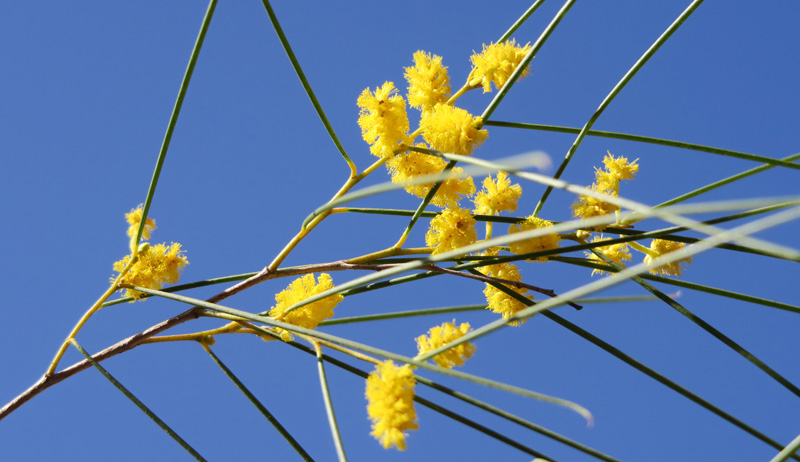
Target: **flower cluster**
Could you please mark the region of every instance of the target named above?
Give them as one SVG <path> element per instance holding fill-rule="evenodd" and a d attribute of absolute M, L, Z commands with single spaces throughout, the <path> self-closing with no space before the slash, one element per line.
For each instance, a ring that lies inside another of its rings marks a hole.
<path fill-rule="evenodd" d="M 625 267 L 624 261 L 631 261 L 631 256 L 629 252 L 628 244 L 623 242 L 606 246 L 595 247 L 594 250 L 623 267 Z M 603 262 L 602 259 L 592 252 L 586 252 L 587 257 L 592 260 Z M 600 235 L 593 238 L 591 242 L 594 243 L 610 240 Z M 599 269 L 593 269 L 592 275 L 605 273 L 606 271 Z"/>
<path fill-rule="evenodd" d="M 488 176 L 483 183 L 483 190 L 478 193 L 474 200 L 476 214 L 495 215 L 502 211 L 508 211 L 512 212 L 516 211 L 518 202 L 522 193 L 521 185 L 516 184 L 512 186 L 510 180 L 505 172 L 499 172 L 494 181 Z"/>
<path fill-rule="evenodd" d="M 675 251 L 682 249 L 685 245 L 684 243 L 658 239 L 653 239 L 644 259 L 644 262 L 650 266 L 649 273 L 657 275 L 669 275 L 680 276 L 687 265 L 693 261 L 691 256 L 685 257 L 669 263 L 658 266 L 652 266 L 651 261 L 654 259 Z"/>
<path fill-rule="evenodd" d="M 313 274 L 308 274 L 296 279 L 284 290 L 275 296 L 276 306 L 272 307 L 269 313 L 275 319 L 303 328 L 314 329 L 323 321 L 333 316 L 336 305 L 343 300 L 343 296 L 339 294 L 332 295 L 287 312 L 285 310 L 300 302 L 334 287 L 330 274 L 321 273 L 316 283 Z M 282 339 L 287 342 L 291 340 L 291 334 L 284 329 L 276 328 Z"/>
<path fill-rule="evenodd" d="M 467 210 L 456 207 L 446 209 L 431 220 L 430 227 L 425 237 L 427 246 L 433 249 L 432 254 L 439 254 L 457 249 L 473 243 L 477 240 L 477 233 L 475 229 L 475 220 L 471 213 Z"/>
<path fill-rule="evenodd" d="M 435 326 L 428 331 L 427 335 L 423 335 L 416 338 L 419 356 L 443 346 L 462 337 L 470 331 L 470 327 L 469 323 L 463 323 L 455 327 L 455 319 L 452 323 L 446 322 L 439 326 Z M 476 348 L 468 342 L 464 342 L 444 352 L 438 354 L 433 357 L 433 361 L 439 366 L 450 369 L 455 366 L 462 366 L 466 360 L 473 356 Z"/>
<path fill-rule="evenodd" d="M 619 197 L 619 187 L 620 181 L 633 179 L 639 168 L 636 160 L 630 162 L 624 157 L 615 157 L 609 152 L 603 161 L 605 166 L 605 170 L 595 169 L 596 182 L 589 189 L 615 197 Z M 591 196 L 581 195 L 578 200 L 572 206 L 573 217 L 586 219 L 617 212 L 620 207 Z M 602 230 L 606 226 L 597 226 L 597 231 Z"/>
<path fill-rule="evenodd" d="M 518 312 L 523 310 L 529 306 L 514 297 L 492 285 L 487 283 L 483 292 L 487 301 L 487 308 L 496 313 L 501 314 L 504 319 L 508 319 Z M 501 263 L 482 268 L 482 272 L 488 276 L 499 279 L 512 282 L 522 282 L 522 277 L 516 265 L 512 263 Z M 520 295 L 532 300 L 533 296 L 527 296 L 528 289 L 524 287 L 516 287 L 503 284 L 504 286 Z M 518 326 L 525 322 L 526 319 L 510 321 L 509 326 Z"/>
<path fill-rule="evenodd" d="M 376 88 L 374 93 L 370 92 L 368 88 L 364 90 L 357 100 L 357 105 L 361 108 L 358 123 L 362 130 L 362 138 L 371 145 L 371 153 L 379 157 L 391 157 L 394 152 L 407 137 L 409 126 L 405 100 L 398 93 L 392 82 L 386 82 L 380 87 Z"/>
<path fill-rule="evenodd" d="M 391 361 L 385 361 L 377 366 L 375 370 L 369 374 L 366 383 L 366 397 L 368 401 L 367 411 L 372 423 L 372 436 L 379 440 L 383 447 L 387 449 L 393 446 L 401 450 L 406 450 L 405 431 L 417 430 L 416 413 L 414 407 L 414 387 L 416 383 L 410 365 L 397 366 Z"/>
<path fill-rule="evenodd" d="M 516 46 L 515 39 L 496 44 L 484 45 L 481 53 L 473 55 L 471 59 L 474 69 L 468 80 L 470 86 L 482 85 L 484 93 L 491 91 L 491 83 L 494 83 L 497 90 L 501 89 L 532 48 L 528 43 L 524 47 Z M 530 74 L 530 67 L 526 67 L 520 76 L 523 78 Z"/>
<path fill-rule="evenodd" d="M 133 252 L 134 241 L 143 217 L 143 208 L 140 204 L 136 209 L 132 210 L 124 216 L 129 225 L 127 234 L 131 239 L 132 254 L 126 256 L 113 264 L 113 269 L 121 275 L 110 279 L 113 283 L 120 276 L 120 283 L 151 289 L 160 290 L 164 285 L 178 283 L 180 276 L 180 272 L 189 263 L 179 243 L 149 245 L 148 243 L 141 245 L 137 252 Z M 142 239 L 149 239 L 152 231 L 156 228 L 155 220 L 151 218 L 146 218 L 142 234 Z M 122 289 L 123 293 L 134 301 L 147 297 L 145 293 L 131 289 Z"/>
<path fill-rule="evenodd" d="M 552 232 L 544 235 L 523 240 L 509 243 L 509 247 L 512 252 L 518 255 L 558 248 L 561 239 L 558 233 Z M 539 229 L 545 229 L 553 226 L 552 222 L 531 215 L 522 222 L 518 224 L 511 225 L 509 229 L 510 234 Z M 534 259 L 540 263 L 547 261 L 547 256 L 540 256 Z"/>

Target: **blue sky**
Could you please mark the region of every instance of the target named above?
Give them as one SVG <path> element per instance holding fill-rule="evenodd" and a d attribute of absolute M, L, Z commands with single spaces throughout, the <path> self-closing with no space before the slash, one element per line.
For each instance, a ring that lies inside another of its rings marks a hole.
<path fill-rule="evenodd" d="M 70 328 L 107 286 L 113 262 L 127 254 L 124 213 L 143 202 L 175 97 L 207 4 L 200 2 L 89 2 L 9 2 L 0 7 L 0 47 L 4 61 L 0 140 L 2 172 L 2 312 L 6 326 L 0 340 L 0 401 L 7 402 L 39 378 Z M 218 5 L 177 125 L 151 211 L 158 224 L 152 242 L 180 241 L 190 259 L 182 283 L 260 270 L 290 240 L 307 214 L 335 194 L 348 173 L 290 66 L 260 2 L 222 2 Z M 612 102 L 593 128 L 683 141 L 777 158 L 796 153 L 800 98 L 796 2 L 705 2 Z M 546 319 L 537 316 L 520 328 L 507 328 L 481 339 L 463 371 L 575 401 L 594 412 L 593 428 L 565 409 L 429 373 L 422 374 L 623 460 L 769 460 L 776 451 Z M 312 87 L 349 155 L 361 169 L 374 161 L 356 123 L 358 94 L 389 80 L 404 88 L 403 71 L 419 48 L 443 57 L 455 87 L 469 74 L 469 55 L 502 35 L 530 4 L 511 0 L 495 6 L 464 0 L 456 2 L 275 2 L 273 6 Z M 532 74 L 512 89 L 491 120 L 581 127 L 620 78 L 690 2 L 577 2 L 533 61 Z M 785 445 L 798 434 L 799 399 L 661 302 L 591 304 L 579 312 L 563 306 L 555 311 Z M 296 455 L 195 344 L 145 345 L 106 362 L 105 366 L 209 460 L 296 460 Z M 95 371 L 87 370 L 49 389 L 0 422 L 3 460 L 191 460 L 189 456 Z M 318 460 L 335 459 L 313 358 L 279 344 L 243 336 L 219 338 L 214 350 Z M 368 434 L 363 379 L 329 367 L 329 381 L 350 460 L 528 460 L 532 457 L 424 408 L 418 408 L 420 430 L 409 435 L 407 452 L 385 451 Z M 587 136 L 562 178 L 588 186 L 606 151 L 640 160 L 638 178 L 622 185 L 623 196 L 651 205 L 758 165 L 754 162 L 662 146 Z M 797 361 L 798 314 L 684 290 L 678 301 L 742 345 L 791 381 L 800 383 Z M 796 263 L 717 249 L 697 256 L 682 279 L 788 303 L 798 300 Z M 406 218 L 345 214 L 330 217 L 293 252 L 284 265 L 334 261 L 391 246 L 405 227 Z M 337 309 L 337 317 L 484 302 L 481 282 L 436 278 L 348 298 Z M 170 301 L 150 300 L 100 310 L 77 337 L 88 351 L 97 351 L 186 309 Z M 453 315 L 326 327 L 325 331 L 413 357 L 413 338 Z M 572 144 L 574 135 L 489 127 L 490 138 L 475 156 L 495 160 L 532 150 L 545 151 L 557 165 Z M 418 394 L 470 417 L 559 461 L 596 460 L 569 448 L 420 386 Z M 702 196 L 697 201 L 797 195 L 798 172 L 777 168 Z M 588 270 L 553 262 L 521 266 L 526 282 L 563 292 L 591 281 Z M 269 281 L 226 301 L 226 305 L 254 312 L 267 310 L 289 279 Z M 519 43 L 534 42 L 562 3 L 549 0 L 513 36 Z M 356 206 L 415 209 L 419 200 L 399 192 L 357 202 Z M 572 195 L 554 192 L 539 216 L 557 221 L 568 220 Z M 763 239 L 795 248 L 800 225 L 796 221 L 758 234 Z M 544 189 L 525 181 L 518 216 L 530 215 Z M 459 100 L 459 106 L 480 114 L 493 95 L 474 91 Z M 456 317 L 478 327 L 495 319 L 491 312 L 470 312 Z M 643 295 L 640 287 L 627 282 L 598 295 Z M 213 327 L 217 322 L 202 320 L 175 329 L 182 333 Z M 409 245 L 423 246 L 426 223 L 416 228 Z M 189 297 L 207 298 L 221 286 L 188 292 Z M 385 171 L 377 171 L 364 185 L 387 182 Z M 338 273 L 332 275 L 338 285 L 362 274 Z M 65 356 L 64 366 L 81 359 L 74 349 Z M 642 222 L 636 229 L 656 229 L 660 222 Z"/>

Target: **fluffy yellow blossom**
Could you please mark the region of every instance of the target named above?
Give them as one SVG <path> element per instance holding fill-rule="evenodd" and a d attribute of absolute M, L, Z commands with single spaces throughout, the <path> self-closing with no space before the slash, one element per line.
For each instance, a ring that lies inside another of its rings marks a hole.
<path fill-rule="evenodd" d="M 140 225 L 143 214 L 143 205 L 141 204 L 136 208 L 132 210 L 124 216 L 129 224 L 127 232 L 128 237 L 134 238 Z M 142 236 L 143 239 L 149 239 L 152 231 L 157 228 L 155 220 L 151 218 L 147 218 L 143 229 Z"/>
<path fill-rule="evenodd" d="M 414 404 L 414 387 L 416 383 L 410 365 L 397 366 L 391 361 L 385 361 L 377 366 L 375 370 L 368 376 L 366 384 L 366 395 L 368 402 L 367 411 L 372 423 L 372 436 L 379 440 L 386 450 L 393 446 L 400 450 L 406 450 L 405 431 L 418 429 Z"/>
<path fill-rule="evenodd" d="M 357 105 L 361 108 L 358 123 L 362 130 L 363 139 L 371 145 L 370 152 L 379 157 L 389 157 L 399 147 L 399 143 L 403 142 L 407 136 L 409 129 L 405 100 L 401 96 L 397 95 L 397 91 L 392 82 L 385 82 L 382 87 L 376 88 L 374 94 L 370 92 L 368 88 L 364 90 L 357 100 Z"/>
<path fill-rule="evenodd" d="M 470 56 L 474 68 L 468 80 L 470 86 L 482 84 L 484 93 L 491 91 L 491 84 L 493 81 L 497 90 L 503 87 L 513 72 L 532 48 L 529 44 L 518 46 L 512 38 L 511 40 L 496 44 L 484 45 L 481 53 Z M 522 73 L 520 78 L 524 78 L 531 73 L 529 65 Z"/>
<path fill-rule="evenodd" d="M 442 152 L 463 155 L 469 155 L 488 138 L 488 131 L 479 128 L 482 124 L 482 117 L 475 117 L 463 109 L 444 104 L 437 104 L 429 111 L 422 112 L 420 127 L 423 131 L 422 137 L 432 148 Z"/>
<path fill-rule="evenodd" d="M 648 254 L 644 257 L 644 262 L 650 266 L 653 259 L 683 248 L 686 244 L 672 241 L 657 239 L 653 239 L 650 246 Z M 681 276 L 683 270 L 685 269 L 684 264 L 689 265 L 692 261 L 692 257 L 689 256 L 670 263 L 656 267 L 652 267 L 648 270 L 651 274 L 667 276 L 668 275 Z"/>
<path fill-rule="evenodd" d="M 277 304 L 271 308 L 269 315 L 278 320 L 300 327 L 311 329 L 316 328 L 320 322 L 333 316 L 335 306 L 344 299 L 340 293 L 325 298 L 293 310 L 286 314 L 282 315 L 287 308 L 312 296 L 334 287 L 330 275 L 322 273 L 316 283 L 313 274 L 308 274 L 296 279 L 284 290 L 275 296 Z M 288 331 L 277 328 L 283 340 L 289 342 L 292 337 Z"/>
<path fill-rule="evenodd" d="M 622 261 L 631 261 L 631 257 L 627 243 L 620 243 L 607 246 L 595 247 L 594 250 L 598 251 L 611 260 L 625 268 L 625 263 Z M 587 257 L 590 259 L 605 263 L 604 261 L 592 252 L 586 252 Z M 601 235 L 591 239 L 593 243 L 609 240 Z M 606 271 L 599 269 L 594 269 L 591 275 L 607 273 Z"/>
<path fill-rule="evenodd" d="M 517 184 L 511 185 L 510 180 L 505 172 L 498 172 L 495 182 L 489 177 L 485 178 L 483 184 L 483 190 L 478 193 L 474 200 L 476 214 L 494 215 L 502 211 L 516 211 L 517 207 L 517 203 L 522 193 L 521 186 Z"/>
<path fill-rule="evenodd" d="M 446 209 L 431 220 L 430 226 L 425 238 L 427 246 L 433 249 L 432 255 L 444 253 L 474 243 L 477 239 L 477 233 L 475 229 L 475 220 L 470 211 L 455 207 Z"/>
<path fill-rule="evenodd" d="M 137 259 L 122 279 L 123 283 L 151 289 L 159 290 L 166 284 L 174 284 L 178 282 L 180 277 L 180 271 L 189 263 L 181 248 L 180 243 L 172 243 L 169 247 L 164 244 L 151 245 L 144 248 L 138 254 Z M 113 267 L 115 271 L 122 272 L 132 257 L 128 255 L 119 261 L 115 262 Z M 137 300 L 146 297 L 144 293 L 130 289 L 124 289 L 125 294 Z M 112 277 L 112 281 L 117 278 Z"/>
<path fill-rule="evenodd" d="M 431 55 L 420 50 L 413 54 L 415 66 L 406 68 L 405 77 L 409 84 L 408 91 L 408 102 L 410 106 L 424 111 L 432 108 L 438 103 L 445 103 L 450 96 L 451 90 L 446 67 L 442 65 L 442 57 L 435 55 Z"/>
<path fill-rule="evenodd" d="M 541 251 L 558 248 L 561 237 L 555 232 L 543 236 L 531 238 L 526 240 L 509 243 L 509 249 L 514 253 L 519 255 L 522 254 Z M 509 233 L 514 234 L 519 232 L 526 231 L 553 226 L 552 222 L 531 215 L 524 221 L 518 224 L 514 224 L 509 227 Z M 538 262 L 547 262 L 547 256 L 542 256 L 535 259 Z"/>
<path fill-rule="evenodd" d="M 616 177 L 620 180 L 632 180 L 640 167 L 637 163 L 638 159 L 634 160 L 633 162 L 629 162 L 627 158 L 620 156 L 616 158 L 608 151 L 607 154 L 603 161 L 607 171 Z"/>
<path fill-rule="evenodd" d="M 416 338 L 419 356 L 445 345 L 462 337 L 471 330 L 469 323 L 463 323 L 459 326 L 455 326 L 455 319 L 452 323 L 446 322 L 439 326 L 435 326 L 429 330 L 427 335 L 423 335 Z M 475 353 L 475 347 L 467 341 L 433 357 L 433 361 L 441 367 L 450 369 L 455 366 L 462 366 L 465 360 L 469 359 Z"/>
<path fill-rule="evenodd" d="M 439 173 L 443 171 L 447 163 L 443 158 L 412 151 L 408 151 L 397 155 L 388 160 L 386 164 L 390 171 L 392 183 L 401 183 L 420 176 Z M 460 178 L 463 169 L 456 167 L 451 170 L 451 175 L 441 185 L 431 202 L 437 207 L 455 207 L 460 197 L 473 195 L 476 189 L 472 177 Z M 433 183 L 404 186 L 407 192 L 421 198 L 427 195 Z M 427 147 L 424 143 L 417 146 Z"/>
<path fill-rule="evenodd" d="M 487 301 L 487 308 L 494 312 L 502 315 L 505 320 L 511 317 L 511 316 L 528 307 L 525 304 L 492 285 L 487 283 L 483 292 Z M 485 267 L 480 271 L 488 276 L 500 279 L 516 282 L 522 282 L 522 277 L 518 270 L 517 266 L 512 263 L 502 263 Z M 523 287 L 519 288 L 505 285 L 507 287 L 521 295 L 526 296 L 528 289 Z M 508 324 L 512 326 L 518 326 L 527 320 L 523 319 L 520 321 L 513 321 Z M 532 300 L 533 296 L 531 295 L 526 297 Z"/>
<path fill-rule="evenodd" d="M 605 170 L 595 169 L 596 182 L 589 188 L 595 191 L 618 197 L 620 181 L 633 179 L 639 168 L 636 160 L 629 162 L 627 158 L 621 156 L 616 158 L 609 152 L 604 159 Z M 593 197 L 581 195 L 571 208 L 574 217 L 586 219 L 618 212 L 619 208 L 615 205 Z M 595 228 L 601 230 L 606 226 L 602 225 Z"/>

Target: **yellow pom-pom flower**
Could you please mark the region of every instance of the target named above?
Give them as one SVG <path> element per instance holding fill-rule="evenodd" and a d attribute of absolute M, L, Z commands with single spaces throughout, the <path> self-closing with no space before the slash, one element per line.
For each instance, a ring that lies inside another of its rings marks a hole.
<path fill-rule="evenodd" d="M 178 282 L 180 277 L 180 271 L 189 263 L 181 248 L 180 243 L 171 243 L 171 245 L 159 244 L 144 247 L 138 254 L 136 260 L 129 270 L 123 276 L 121 282 L 127 284 L 146 288 L 159 290 L 166 284 L 174 284 Z M 131 259 L 131 254 L 116 262 L 113 267 L 116 272 L 123 272 Z M 146 297 L 144 293 L 130 289 L 124 289 L 125 294 L 137 300 Z M 117 280 L 113 276 L 112 281 Z"/>
<path fill-rule="evenodd" d="M 439 173 L 443 171 L 447 163 L 444 159 L 434 156 L 412 151 L 393 156 L 386 164 L 391 173 L 391 182 L 396 183 L 401 183 L 420 176 Z M 455 207 L 461 197 L 474 195 L 475 189 L 474 181 L 471 177 L 459 178 L 463 169 L 455 166 L 447 179 L 443 182 L 431 201 L 434 205 L 442 208 L 447 207 Z M 421 198 L 427 195 L 433 183 L 409 185 L 404 187 L 406 192 Z M 416 146 L 427 147 L 423 143 Z"/>
<path fill-rule="evenodd" d="M 335 294 L 293 310 L 284 315 L 284 311 L 295 304 L 334 287 L 330 275 L 322 273 L 316 283 L 313 274 L 308 274 L 296 279 L 284 290 L 275 296 L 277 304 L 270 311 L 270 316 L 278 320 L 300 327 L 311 329 L 316 328 L 320 322 L 333 316 L 336 305 L 343 300 L 343 295 Z M 282 340 L 289 342 L 292 338 L 289 332 L 283 329 L 277 328 Z"/>
<path fill-rule="evenodd" d="M 639 168 L 636 160 L 629 162 L 627 158 L 621 156 L 616 158 L 608 151 L 603 161 L 605 170 L 595 168 L 596 181 L 589 189 L 616 197 L 619 197 L 619 187 L 620 181 L 633 179 Z M 618 212 L 620 207 L 590 196 L 581 195 L 571 208 L 574 217 L 586 219 Z M 605 229 L 605 225 L 595 227 L 599 230 Z"/>
<path fill-rule="evenodd" d="M 528 44 L 519 47 L 512 38 L 511 40 L 505 42 L 487 45 L 483 44 L 483 51 L 470 57 L 474 68 L 468 80 L 470 86 L 482 85 L 484 93 L 491 91 L 491 85 L 493 81 L 497 89 L 502 88 L 527 54 L 533 48 Z M 520 78 L 524 78 L 531 73 L 529 65 L 522 73 Z"/>
<path fill-rule="evenodd" d="M 653 239 L 643 262 L 651 266 L 651 261 L 656 258 L 683 248 L 686 244 L 672 241 L 657 239 Z M 684 265 L 689 265 L 692 261 L 692 257 L 690 256 L 656 267 L 652 267 L 648 270 L 651 274 L 667 276 L 667 275 L 680 276 L 685 268 Z"/>
<path fill-rule="evenodd" d="M 392 82 L 385 82 L 382 87 L 376 88 L 374 95 L 368 88 L 364 90 L 357 100 L 357 105 L 361 108 L 358 123 L 362 130 L 362 138 L 371 145 L 371 153 L 379 157 L 390 157 L 407 136 L 409 128 L 405 101 L 401 96 L 397 95 L 397 91 Z"/>
<path fill-rule="evenodd" d="M 424 111 L 428 110 L 438 103 L 445 103 L 450 96 L 451 90 L 447 68 L 442 65 L 442 58 L 436 55 L 432 55 L 420 50 L 413 54 L 415 66 L 405 68 L 405 77 L 409 84 L 408 91 L 408 102 L 410 106 Z"/>
<path fill-rule="evenodd" d="M 492 285 L 487 283 L 483 292 L 487 301 L 487 308 L 496 313 L 501 314 L 504 319 L 508 319 L 513 315 L 527 307 L 527 305 Z M 522 282 L 522 277 L 518 270 L 517 266 L 512 263 L 502 263 L 485 267 L 480 271 L 488 276 L 514 282 Z M 528 289 L 523 287 L 519 288 L 511 286 L 503 284 L 515 292 L 532 300 L 533 296 L 527 296 Z M 508 325 L 515 326 L 519 326 L 527 320 L 525 318 L 520 321 L 511 321 Z"/>
<path fill-rule="evenodd" d="M 495 182 L 489 177 L 485 178 L 483 184 L 483 190 L 478 193 L 474 201 L 476 214 L 494 215 L 502 211 L 516 211 L 518 201 L 522 193 L 520 184 L 511 185 L 510 180 L 505 172 L 498 172 Z"/>
<path fill-rule="evenodd" d="M 541 251 L 558 248 L 561 238 L 556 232 L 520 241 L 509 243 L 509 249 L 514 253 L 518 255 L 528 253 Z M 509 227 L 509 233 L 514 234 L 520 232 L 549 227 L 553 226 L 552 222 L 531 215 L 524 221 L 518 224 L 514 224 Z M 538 263 L 547 262 L 547 256 L 542 256 L 535 259 Z"/>
<path fill-rule="evenodd" d="M 432 254 L 434 255 L 443 253 L 460 248 L 473 243 L 477 240 L 477 233 L 475 229 L 475 220 L 470 211 L 455 207 L 446 209 L 431 220 L 430 226 L 425 238 L 427 246 L 433 249 Z"/>
<path fill-rule="evenodd" d="M 432 350 L 437 349 L 449 343 L 462 337 L 470 331 L 470 327 L 469 323 L 463 323 L 455 327 L 455 319 L 452 323 L 448 322 L 430 329 L 427 335 L 423 335 L 416 338 L 419 355 L 420 356 Z M 473 356 L 476 348 L 468 342 L 464 342 L 442 353 L 436 355 L 432 358 L 435 363 L 441 367 L 450 369 L 455 366 L 462 366 L 466 360 Z"/>
<path fill-rule="evenodd" d="M 615 262 L 623 267 L 626 267 L 624 261 L 631 261 L 631 257 L 627 243 L 619 243 L 608 246 L 596 247 L 594 249 L 602 254 L 606 257 Z M 604 261 L 592 252 L 586 252 L 587 257 L 590 259 L 605 263 Z M 591 239 L 593 243 L 609 240 L 601 235 Z M 606 271 L 599 269 L 594 269 L 591 275 L 607 273 Z"/>
<path fill-rule="evenodd" d="M 463 109 L 444 104 L 437 104 L 429 111 L 422 112 L 420 127 L 423 131 L 422 137 L 434 149 L 442 152 L 463 155 L 469 155 L 488 138 L 488 131 L 479 128 L 482 124 L 481 117 L 473 116 Z"/>
<path fill-rule="evenodd" d="M 140 225 L 143 215 L 143 205 L 141 204 L 136 208 L 132 210 L 124 216 L 129 224 L 127 232 L 128 237 L 134 238 Z M 157 228 L 155 220 L 151 218 L 147 218 L 142 233 L 142 238 L 146 240 L 150 238 L 151 232 Z"/>
<path fill-rule="evenodd" d="M 391 361 L 385 361 L 377 366 L 375 370 L 368 377 L 366 383 L 366 397 L 368 401 L 367 411 L 372 423 L 371 435 L 379 441 L 386 450 L 393 446 L 402 451 L 406 449 L 405 432 L 418 429 L 414 404 L 414 387 L 416 383 L 410 365 L 397 366 Z"/>

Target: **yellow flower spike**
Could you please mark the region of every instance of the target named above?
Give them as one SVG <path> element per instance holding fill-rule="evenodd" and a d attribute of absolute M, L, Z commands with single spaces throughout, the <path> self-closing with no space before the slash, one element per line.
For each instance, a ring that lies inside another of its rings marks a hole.
<path fill-rule="evenodd" d="M 277 320 L 308 329 L 314 329 L 323 321 L 333 316 L 335 306 L 345 298 L 340 294 L 333 295 L 293 310 L 285 314 L 285 310 L 295 304 L 334 287 L 330 275 L 322 272 L 316 283 L 313 274 L 308 274 L 296 279 L 284 290 L 275 296 L 277 304 L 271 308 L 269 315 Z M 281 339 L 288 342 L 292 339 L 291 333 L 283 329 L 275 328 L 280 333 Z"/>
<path fill-rule="evenodd" d="M 435 326 L 429 330 L 427 335 L 423 335 L 416 338 L 418 350 L 418 357 L 432 350 L 436 349 L 462 337 L 471 330 L 469 323 L 463 323 L 459 326 L 455 326 L 455 320 L 451 323 L 446 322 L 439 326 Z M 441 367 L 450 369 L 456 366 L 462 366 L 466 360 L 473 356 L 475 351 L 475 347 L 467 341 L 433 357 L 433 361 Z"/>
<path fill-rule="evenodd" d="M 604 171 L 595 167 L 596 182 L 589 188 L 595 191 L 619 197 L 619 181 L 633 179 L 639 168 L 638 159 L 630 163 L 626 158 L 621 156 L 616 158 L 608 151 L 603 161 L 605 167 Z M 586 219 L 618 212 L 620 207 L 590 196 L 581 195 L 575 203 L 571 206 L 573 217 Z M 607 226 L 601 225 L 594 228 L 599 231 Z"/>
<path fill-rule="evenodd" d="M 370 92 L 368 88 L 364 90 L 357 100 L 357 104 L 360 109 L 358 123 L 362 130 L 362 136 L 365 141 L 370 144 L 370 152 L 379 157 L 390 157 L 407 137 L 409 129 L 405 100 L 401 96 L 397 95 L 397 91 L 392 82 L 385 82 L 382 87 L 376 88 L 374 94 Z"/>
<path fill-rule="evenodd" d="M 650 266 L 653 259 L 683 248 L 686 244 L 667 240 L 653 239 L 650 246 L 649 250 L 643 261 Z M 656 267 L 652 267 L 648 270 L 651 274 L 667 276 L 667 275 L 680 276 L 685 268 L 683 265 L 689 265 L 692 261 L 692 257 L 689 256 L 670 263 Z"/>
<path fill-rule="evenodd" d="M 615 262 L 623 267 L 626 267 L 624 261 L 631 261 L 631 256 L 629 252 L 629 248 L 627 243 L 619 243 L 608 246 L 596 247 L 595 250 L 601 253 L 606 257 Z M 604 261 L 592 252 L 586 252 L 587 257 L 592 260 L 598 261 L 604 264 Z M 600 236 L 596 236 L 590 241 L 594 243 L 609 240 L 601 235 Z M 591 273 L 593 277 L 596 274 L 603 274 L 607 272 L 600 269 L 594 269 Z"/>
<path fill-rule="evenodd" d="M 432 254 L 434 255 L 457 249 L 473 243 L 477 240 L 477 233 L 475 229 L 476 222 L 470 211 L 455 207 L 446 209 L 431 220 L 429 229 L 425 237 L 427 246 L 433 249 Z"/>
<path fill-rule="evenodd" d="M 448 163 L 444 159 L 434 156 L 412 151 L 408 151 L 397 155 L 388 160 L 386 164 L 391 174 L 391 182 L 396 183 L 402 183 L 419 176 L 441 173 Z M 476 189 L 472 177 L 459 178 L 463 169 L 456 167 L 451 170 L 451 176 L 442 183 L 431 203 L 439 207 L 455 207 L 460 197 L 473 195 Z M 424 198 L 434 184 L 416 184 L 403 187 L 405 191 L 417 197 Z M 428 147 L 423 143 L 418 143 L 419 147 Z"/>
<path fill-rule="evenodd" d="M 487 301 L 487 309 L 499 314 L 506 320 L 516 313 L 526 308 L 525 304 L 492 285 L 487 283 L 483 292 Z M 512 263 L 502 263 L 485 267 L 480 271 L 488 276 L 515 282 L 522 282 L 522 277 L 518 270 L 517 266 Z M 528 288 L 518 288 L 511 286 L 506 286 L 515 292 L 532 300 L 534 295 L 527 296 Z M 508 324 L 511 326 L 518 326 L 525 322 L 526 318 L 520 321 L 513 321 Z"/>
<path fill-rule="evenodd" d="M 469 155 L 488 138 L 488 131 L 479 128 L 482 124 L 481 117 L 473 116 L 466 110 L 444 104 L 437 104 L 429 111 L 422 112 L 420 127 L 423 131 L 422 137 L 434 149 L 442 152 L 463 155 Z"/>
<path fill-rule="evenodd" d="M 424 111 L 428 110 L 438 103 L 445 103 L 450 96 L 451 90 L 447 68 L 442 65 L 442 58 L 436 55 L 432 55 L 420 50 L 413 54 L 415 66 L 405 68 L 405 77 L 409 84 L 408 91 L 408 102 L 410 106 Z"/>
<path fill-rule="evenodd" d="M 483 184 L 483 190 L 478 193 L 474 201 L 476 214 L 495 215 L 502 211 L 509 211 L 514 212 L 517 208 L 517 203 L 522 194 L 522 190 L 520 184 L 510 185 L 510 180 L 505 172 L 498 172 L 495 182 L 489 177 L 485 178 Z"/>
<path fill-rule="evenodd" d="M 518 255 L 528 253 L 558 248 L 561 237 L 556 233 L 546 234 L 546 235 L 525 240 L 509 243 L 509 249 L 514 253 Z M 514 224 L 509 227 L 509 234 L 514 234 L 519 232 L 554 226 L 551 222 L 531 215 L 523 222 L 518 224 Z M 539 263 L 546 262 L 548 258 L 545 256 L 534 259 Z"/>
<path fill-rule="evenodd" d="M 180 272 L 189 263 L 181 248 L 180 243 L 173 243 L 168 247 L 164 244 L 141 246 L 135 262 L 123 277 L 121 282 L 141 287 L 160 290 L 166 284 L 174 284 L 178 282 L 180 277 Z M 128 255 L 121 260 L 114 263 L 114 271 L 122 272 L 132 257 Z M 125 294 L 137 300 L 144 298 L 146 294 L 130 289 L 124 289 Z M 112 282 L 117 278 L 112 277 Z"/>
<path fill-rule="evenodd" d="M 405 432 L 418 429 L 413 399 L 415 394 L 414 389 L 416 383 L 410 365 L 396 366 L 392 361 L 388 360 L 376 366 L 375 370 L 368 377 L 366 383 L 367 413 L 372 422 L 371 436 L 378 439 L 384 448 L 388 449 L 393 446 L 402 451 L 406 449 Z"/>
<path fill-rule="evenodd" d="M 484 93 L 491 91 L 491 83 L 493 82 L 498 90 L 503 87 L 514 71 L 532 48 L 529 43 L 524 46 L 517 46 L 513 38 L 512 39 L 502 43 L 484 45 L 481 53 L 472 55 L 471 60 L 474 68 L 468 80 L 470 86 L 482 85 Z M 530 74 L 530 68 L 528 65 L 519 78 L 524 78 Z"/>

